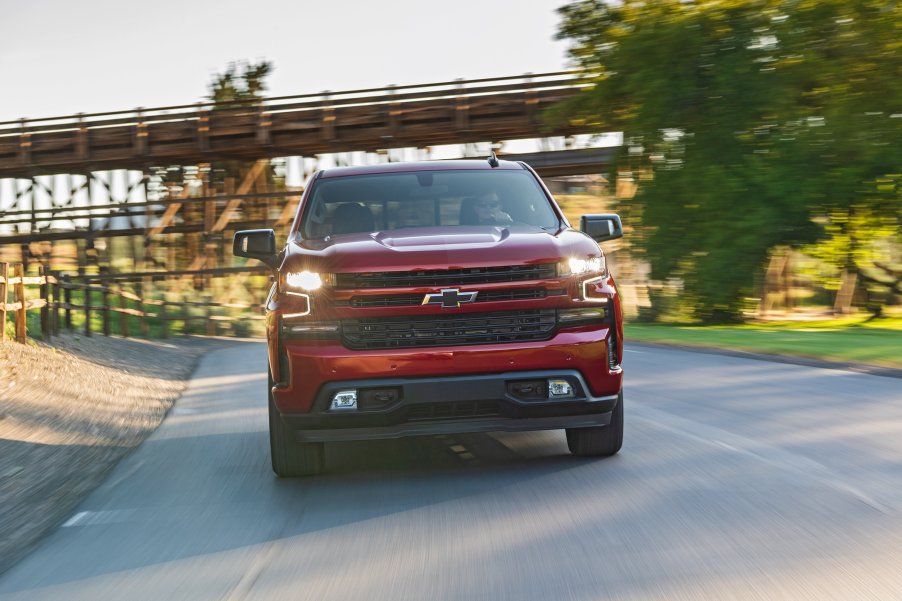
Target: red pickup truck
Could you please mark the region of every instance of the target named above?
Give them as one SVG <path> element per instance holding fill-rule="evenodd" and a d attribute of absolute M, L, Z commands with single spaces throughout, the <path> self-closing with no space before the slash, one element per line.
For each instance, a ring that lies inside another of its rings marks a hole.
<path fill-rule="evenodd" d="M 618 215 L 583 215 L 580 231 L 571 227 L 538 175 L 525 163 L 500 161 L 493 156 L 487 161 L 468 160 L 384 164 L 317 171 L 305 190 L 285 246 L 279 251 L 273 229 L 236 232 L 234 254 L 263 261 L 277 274 L 267 301 L 269 423 L 273 470 L 282 477 L 316 474 L 323 469 L 323 442 L 471 432 L 565 429 L 569 450 L 579 456 L 608 456 L 620 451 L 623 431 L 622 362 L 622 317 L 620 299 L 597 242 L 623 237 Z"/>

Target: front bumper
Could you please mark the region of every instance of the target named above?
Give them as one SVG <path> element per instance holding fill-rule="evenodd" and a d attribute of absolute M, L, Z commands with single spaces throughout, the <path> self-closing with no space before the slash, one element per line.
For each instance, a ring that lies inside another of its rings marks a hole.
<path fill-rule="evenodd" d="M 618 401 L 618 394 L 593 396 L 585 379 L 577 370 L 535 370 L 503 372 L 498 374 L 418 378 L 387 378 L 334 381 L 323 385 L 317 393 L 311 412 L 281 412 L 282 420 L 296 432 L 297 440 L 306 442 L 381 439 L 416 435 L 500 431 L 521 431 L 602 426 L 610 424 L 611 412 Z M 565 379 L 572 385 L 573 397 L 559 399 L 535 398 L 523 393 L 518 386 L 525 382 L 544 381 L 550 378 Z M 381 392 L 381 402 L 360 402 L 357 410 L 329 410 L 330 402 L 335 392 L 356 389 L 361 400 L 370 391 Z"/>
<path fill-rule="evenodd" d="M 324 388 L 336 382 L 346 382 L 372 379 L 377 374 L 381 382 L 396 378 L 414 380 L 438 378 L 448 381 L 456 377 L 473 378 L 503 373 L 551 370 L 558 372 L 575 370 L 584 381 L 586 394 L 597 397 L 615 394 L 622 388 L 622 368 L 609 369 L 607 355 L 608 324 L 560 330 L 552 339 L 546 341 L 466 346 L 431 347 L 390 350 L 352 351 L 344 348 L 339 341 L 323 340 L 317 341 L 285 340 L 278 354 L 271 351 L 270 361 L 278 361 L 285 380 L 272 390 L 276 407 L 282 414 L 300 414 L 316 411 L 316 402 Z"/>

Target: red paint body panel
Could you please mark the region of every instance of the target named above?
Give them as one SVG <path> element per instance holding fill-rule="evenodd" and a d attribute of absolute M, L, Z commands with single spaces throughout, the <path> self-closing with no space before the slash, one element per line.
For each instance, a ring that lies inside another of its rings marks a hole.
<path fill-rule="evenodd" d="M 561 257 L 598 255 L 598 246 L 590 239 L 576 231 L 540 232 L 527 228 L 474 226 L 470 227 L 455 227 L 452 232 L 440 227 L 412 229 L 388 233 L 362 233 L 339 236 L 327 241 L 309 240 L 289 244 L 282 271 L 300 271 L 305 270 L 328 273 L 371 271 L 394 271 L 444 269 L 506 265 L 535 264 L 560 261 Z"/>

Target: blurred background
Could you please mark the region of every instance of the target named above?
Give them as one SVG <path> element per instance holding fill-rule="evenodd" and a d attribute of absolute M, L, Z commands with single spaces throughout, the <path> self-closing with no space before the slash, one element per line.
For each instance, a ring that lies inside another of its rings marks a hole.
<path fill-rule="evenodd" d="M 584 212 L 619 212 L 627 228 L 625 240 L 606 248 L 637 336 L 651 335 L 639 323 L 689 325 L 768 324 L 784 320 L 883 329 L 898 340 L 902 283 L 902 10 L 896 2 L 681 1 L 627 2 L 532 2 L 461 2 L 445 6 L 411 1 L 306 3 L 168 2 L 129 8 L 121 3 L 4 2 L 9 27 L 0 41 L 0 76 L 15 93 L 0 95 L 0 261 L 67 273 L 86 282 L 115 282 L 139 297 L 170 302 L 217 301 L 222 321 L 180 325 L 183 330 L 242 334 L 260 332 L 251 307 L 263 300 L 269 276 L 230 257 L 229 240 L 235 228 L 275 223 L 283 236 L 304 181 L 316 168 L 372 162 L 486 156 L 490 151 L 528 161 L 543 175 L 573 225 Z"/>

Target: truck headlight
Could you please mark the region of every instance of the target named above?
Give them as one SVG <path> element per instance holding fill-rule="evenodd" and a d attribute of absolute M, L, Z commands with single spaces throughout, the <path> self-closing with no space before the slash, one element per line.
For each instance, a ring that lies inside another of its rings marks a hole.
<path fill-rule="evenodd" d="M 562 275 L 583 275 L 599 273 L 605 271 L 605 261 L 603 256 L 595 256 L 597 257 L 583 258 L 573 257 L 561 262 L 560 269 Z"/>
<path fill-rule="evenodd" d="M 301 272 L 290 272 L 285 274 L 285 283 L 290 288 L 307 291 L 313 291 L 321 288 L 323 284 L 323 280 L 320 274 L 304 270 Z"/>

